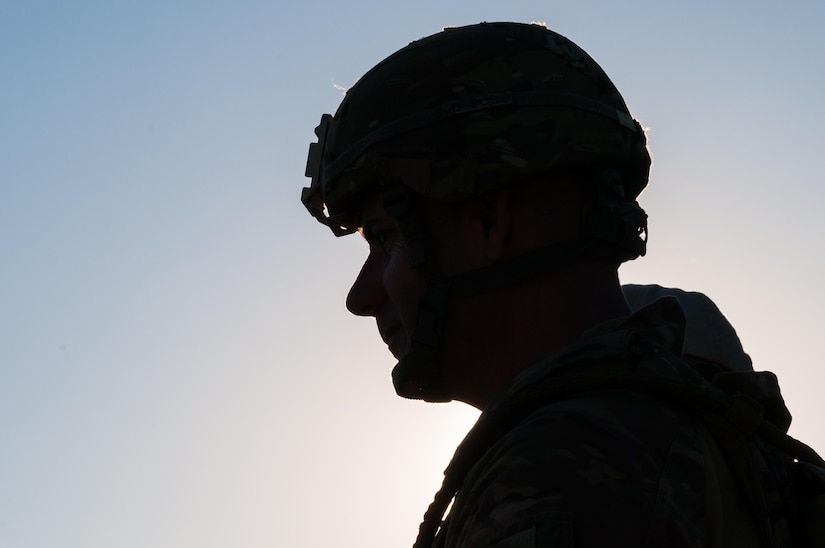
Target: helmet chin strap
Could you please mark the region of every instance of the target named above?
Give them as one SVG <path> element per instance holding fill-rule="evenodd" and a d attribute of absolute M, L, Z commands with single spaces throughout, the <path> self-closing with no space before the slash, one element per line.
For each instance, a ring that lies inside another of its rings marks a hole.
<path fill-rule="evenodd" d="M 410 399 L 421 399 L 432 402 L 446 402 L 452 399 L 446 391 L 441 373 L 440 349 L 445 325 L 450 283 L 432 276 L 428 276 L 424 292 L 419 300 L 416 321 L 409 338 L 409 347 L 392 371 L 393 384 L 398 395 Z"/>
<path fill-rule="evenodd" d="M 520 284 L 565 265 L 580 257 L 607 258 L 620 262 L 644 255 L 646 250 L 646 214 L 633 202 L 620 202 L 609 192 L 596 193 L 594 202 L 584 210 L 578 236 L 568 241 L 550 244 L 508 259 L 448 277 L 443 275 L 433 257 L 424 216 L 425 209 L 418 202 L 421 198 L 402 182 L 392 181 L 381 188 L 381 201 L 385 212 L 396 220 L 407 243 L 410 267 L 426 271 L 425 287 L 418 303 L 417 317 L 409 338 L 409 348 L 392 371 L 394 387 L 399 396 L 441 403 L 452 399 L 444 384 L 441 357 L 449 303 L 458 300 Z M 609 253 L 600 248 L 603 244 L 609 244 Z"/>
<path fill-rule="evenodd" d="M 452 284 L 439 273 L 435 262 L 430 256 L 430 244 L 423 215 L 423 208 L 417 203 L 420 199 L 411 189 L 400 182 L 392 181 L 382 187 L 380 197 L 384 211 L 398 222 L 402 234 L 406 242 L 410 268 L 426 270 L 425 289 L 418 302 L 416 321 L 409 337 L 409 347 L 392 371 L 393 384 L 398 395 L 410 399 L 421 399 L 433 402 L 445 402 L 451 400 L 444 387 L 440 371 L 439 356 L 446 316 L 448 295 Z"/>
<path fill-rule="evenodd" d="M 411 268 L 427 269 L 425 287 L 418 303 L 416 322 L 409 337 L 409 348 L 392 371 L 393 384 L 398 395 L 411 399 L 421 399 L 433 402 L 444 402 L 452 399 L 444 385 L 441 356 L 449 302 L 470 297 L 522 283 L 561 266 L 587 253 L 596 246 L 598 239 L 594 237 L 599 227 L 582 230 L 578 237 L 566 242 L 551 244 L 509 259 L 496 262 L 487 266 L 447 277 L 440 272 L 432 255 L 423 217 L 423 208 L 414 206 L 417 197 L 412 190 L 402 184 L 391 184 L 382 188 L 381 199 L 385 212 L 396 220 L 405 239 Z"/>
<path fill-rule="evenodd" d="M 392 373 L 394 385 L 397 393 L 402 397 L 443 403 L 452 399 L 443 383 L 441 354 L 449 302 L 458 300 L 519 284 L 566 264 L 589 251 L 596 244 L 592 238 L 579 237 L 568 242 L 546 246 L 513 258 L 446 278 L 434 273 L 432 268 L 428 268 L 428 276 L 424 291 L 419 301 L 416 323 L 411 333 L 408 352 L 402 356 Z"/>

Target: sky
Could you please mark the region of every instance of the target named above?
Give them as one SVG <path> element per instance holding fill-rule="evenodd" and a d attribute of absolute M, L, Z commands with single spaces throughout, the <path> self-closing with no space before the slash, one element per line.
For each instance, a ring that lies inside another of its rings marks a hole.
<path fill-rule="evenodd" d="M 309 216 L 299 201 L 308 145 L 322 113 L 334 112 L 346 88 L 388 54 L 441 28 L 484 21 L 540 21 L 577 42 L 603 65 L 648 133 L 654 163 L 649 187 L 639 200 L 650 216 L 649 255 L 620 269 L 624 283 L 654 283 L 705 292 L 734 324 L 757 369 L 776 372 L 794 419 L 790 432 L 824 453 L 821 357 L 825 268 L 821 246 L 825 129 L 825 35 L 821 31 L 825 5 L 816 0 L 785 3 L 762 1 L 448 1 L 108 1 L 3 0 L 0 6 L 0 543 L 13 548 L 371 546 L 409 546 L 455 447 L 478 414 L 461 403 L 434 405 L 395 397 L 389 377 L 393 362 L 371 321 L 347 314 L 343 299 L 368 250 L 358 236 L 338 239 Z"/>

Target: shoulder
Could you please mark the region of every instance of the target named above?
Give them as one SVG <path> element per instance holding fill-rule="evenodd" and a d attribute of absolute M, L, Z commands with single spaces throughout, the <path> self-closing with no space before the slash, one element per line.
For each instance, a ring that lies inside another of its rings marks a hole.
<path fill-rule="evenodd" d="M 660 536 L 658 529 L 693 527 L 691 523 L 669 523 L 673 501 L 690 516 L 700 512 L 704 505 L 701 490 L 694 487 L 703 482 L 704 466 L 700 433 L 694 421 L 685 413 L 643 394 L 619 391 L 604 391 L 581 395 L 540 407 L 494 444 L 468 474 L 456 500 L 450 521 L 450 535 L 463 537 L 457 545 L 478 546 L 490 545 L 493 537 L 500 539 L 513 535 L 530 535 L 541 540 L 532 545 L 569 546 L 576 537 L 576 546 L 591 546 L 624 545 L 645 546 L 652 537 Z M 681 535 L 694 535 L 693 531 L 682 531 Z"/>

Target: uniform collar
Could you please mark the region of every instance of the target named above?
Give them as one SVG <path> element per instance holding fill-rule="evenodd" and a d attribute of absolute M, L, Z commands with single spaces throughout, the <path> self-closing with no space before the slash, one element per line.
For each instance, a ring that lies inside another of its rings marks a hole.
<path fill-rule="evenodd" d="M 579 340 L 556 353 L 524 369 L 512 378 L 483 411 L 487 412 L 512 397 L 516 392 L 546 376 L 552 371 L 562 368 L 580 359 L 596 359 L 600 356 L 607 356 L 616 351 L 617 342 L 627 336 L 639 336 L 653 341 L 678 356 L 682 355 L 686 324 L 685 315 L 677 299 L 671 296 L 665 296 L 627 316 L 612 319 L 598 324 L 583 333 Z"/>

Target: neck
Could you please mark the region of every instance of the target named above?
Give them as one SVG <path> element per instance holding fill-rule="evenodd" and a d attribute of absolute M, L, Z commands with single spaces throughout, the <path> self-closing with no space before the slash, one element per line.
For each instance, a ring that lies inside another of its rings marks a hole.
<path fill-rule="evenodd" d="M 442 368 L 445 383 L 452 397 L 481 409 L 522 369 L 547 357 L 578 340 L 585 331 L 604 321 L 629 314 L 630 310 L 624 298 L 615 268 L 601 263 L 579 262 L 527 283 L 456 302 L 451 307 L 445 340 L 451 341 L 442 354 Z M 495 310 L 496 314 L 491 317 L 489 310 Z"/>

